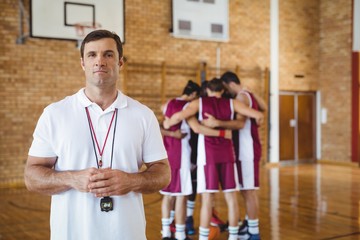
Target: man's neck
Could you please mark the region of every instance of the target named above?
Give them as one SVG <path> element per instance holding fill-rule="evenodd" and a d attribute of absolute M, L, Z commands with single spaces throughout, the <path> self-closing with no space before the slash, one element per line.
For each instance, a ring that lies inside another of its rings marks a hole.
<path fill-rule="evenodd" d="M 115 88 L 107 89 L 103 89 L 95 88 L 85 87 L 85 94 L 89 99 L 91 101 L 95 103 L 103 109 L 101 110 L 105 110 L 107 108 L 116 100 L 117 96 L 117 89 Z"/>

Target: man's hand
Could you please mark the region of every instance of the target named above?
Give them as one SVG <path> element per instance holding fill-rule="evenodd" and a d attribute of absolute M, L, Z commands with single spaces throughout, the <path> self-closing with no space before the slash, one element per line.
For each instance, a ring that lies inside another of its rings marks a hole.
<path fill-rule="evenodd" d="M 258 126 L 262 125 L 262 124 L 264 121 L 264 116 L 262 113 L 260 117 L 259 115 L 259 117 L 255 119 Z"/>
<path fill-rule="evenodd" d="M 163 122 L 163 125 L 164 129 L 169 129 L 170 127 L 170 119 L 167 117 L 166 116 Z"/>
<path fill-rule="evenodd" d="M 91 193 L 95 194 L 96 197 L 101 197 L 117 195 L 123 195 L 129 193 L 132 189 L 130 175 L 132 174 L 124 172 L 120 170 L 116 170 L 108 168 L 103 169 L 99 169 L 98 172 L 90 177 L 90 181 L 88 187 Z"/>
<path fill-rule="evenodd" d="M 219 122 L 218 121 L 215 117 L 208 113 L 205 113 L 205 115 L 207 118 L 202 120 L 201 123 L 205 126 L 212 128 L 215 128 L 219 126 Z"/>
<path fill-rule="evenodd" d="M 181 139 L 187 136 L 187 133 L 180 132 L 182 131 L 179 129 L 177 130 L 172 132 L 174 138 Z"/>
<path fill-rule="evenodd" d="M 71 176 L 71 187 L 81 192 L 88 192 L 90 191 L 89 186 L 90 182 L 90 178 L 99 171 L 98 169 L 94 168 L 89 168 L 87 169 L 86 169 L 79 171 L 70 172 Z"/>

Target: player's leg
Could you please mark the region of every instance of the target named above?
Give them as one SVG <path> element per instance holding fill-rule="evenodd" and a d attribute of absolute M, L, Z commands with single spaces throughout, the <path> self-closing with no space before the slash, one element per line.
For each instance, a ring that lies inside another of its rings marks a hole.
<path fill-rule="evenodd" d="M 226 202 L 228 207 L 228 211 L 229 227 L 228 226 L 229 234 L 229 240 L 237 240 L 238 236 L 238 232 L 239 228 L 238 224 L 239 214 L 238 204 L 237 197 L 237 192 L 235 191 L 231 191 L 233 192 L 225 192 L 224 194 Z"/>
<path fill-rule="evenodd" d="M 242 190 L 241 193 L 244 199 L 246 208 L 247 216 L 246 226 L 243 228 L 239 235 L 241 240 L 242 239 L 260 239 L 259 230 L 259 223 L 258 214 L 259 208 L 257 190 L 251 189 L 253 190 Z"/>
<path fill-rule="evenodd" d="M 176 197 L 175 210 L 175 224 L 176 228 L 175 237 L 177 240 L 182 240 L 186 239 L 185 226 L 186 210 L 186 206 L 187 196 L 178 196 Z"/>
<path fill-rule="evenodd" d="M 247 240 L 248 239 L 253 239 L 257 240 L 260 239 L 259 228 L 259 221 L 258 217 L 259 207 L 257 191 L 259 187 L 259 161 L 252 161 L 240 161 L 239 164 L 240 169 L 242 178 L 240 182 L 242 182 L 241 187 L 241 193 L 244 199 L 247 218 L 242 226 L 239 231 L 239 238 Z"/>
<path fill-rule="evenodd" d="M 210 221 L 212 213 L 212 209 L 213 193 L 210 193 L 206 192 L 201 194 L 201 200 L 200 219 L 199 236 L 199 240 L 207 240 L 209 235 L 210 227 Z"/>
<path fill-rule="evenodd" d="M 196 197 L 197 193 L 196 188 L 197 190 L 197 184 L 196 169 L 193 169 L 191 173 L 191 176 L 193 193 L 190 195 L 188 197 L 186 205 L 187 206 L 186 215 L 186 222 L 185 220 L 186 228 L 186 233 L 189 235 L 194 235 L 195 233 L 194 222 L 193 213 L 194 213 Z"/>
<path fill-rule="evenodd" d="M 162 211 L 162 220 L 161 218 L 162 226 L 162 238 L 165 239 L 170 238 L 171 236 L 170 226 L 171 222 L 170 217 L 170 211 L 172 207 L 171 205 L 171 201 L 173 197 L 169 195 L 164 195 L 163 198 L 161 207 Z"/>

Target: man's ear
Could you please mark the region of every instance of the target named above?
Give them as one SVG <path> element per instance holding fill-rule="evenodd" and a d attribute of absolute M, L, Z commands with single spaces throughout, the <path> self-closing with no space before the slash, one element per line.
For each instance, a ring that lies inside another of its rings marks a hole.
<path fill-rule="evenodd" d="M 80 58 L 80 63 L 83 70 L 85 71 L 84 61 L 83 58 Z"/>
<path fill-rule="evenodd" d="M 124 64 L 124 60 L 122 56 L 119 60 L 118 64 L 121 68 Z"/>

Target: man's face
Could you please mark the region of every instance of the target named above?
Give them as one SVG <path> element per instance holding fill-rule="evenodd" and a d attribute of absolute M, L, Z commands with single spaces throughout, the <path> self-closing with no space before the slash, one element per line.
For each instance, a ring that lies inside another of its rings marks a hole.
<path fill-rule="evenodd" d="M 225 88 L 229 93 L 233 95 L 237 93 L 236 92 L 234 86 L 235 83 L 233 82 L 229 82 L 228 84 L 224 82 L 223 83 L 223 84 Z"/>
<path fill-rule="evenodd" d="M 198 96 L 197 92 L 192 92 L 189 96 L 189 100 L 191 101 L 197 98 L 198 98 Z"/>
<path fill-rule="evenodd" d="M 119 55 L 117 50 L 115 41 L 110 38 L 104 38 L 99 40 L 89 42 L 85 44 L 84 51 L 84 56 L 81 60 L 81 65 L 85 73 L 87 84 L 101 86 L 115 85 L 116 81 L 119 76 L 119 70 L 123 63 L 123 59 L 119 60 Z"/>

